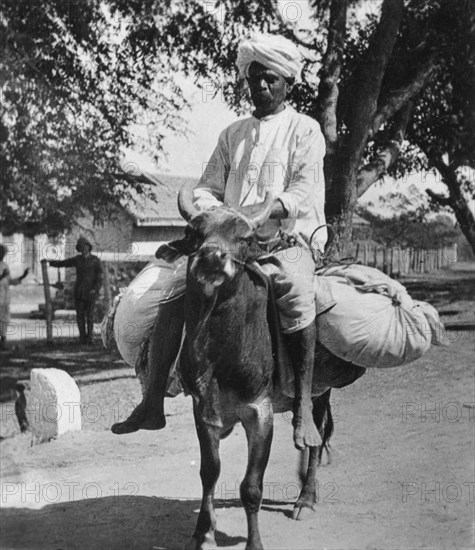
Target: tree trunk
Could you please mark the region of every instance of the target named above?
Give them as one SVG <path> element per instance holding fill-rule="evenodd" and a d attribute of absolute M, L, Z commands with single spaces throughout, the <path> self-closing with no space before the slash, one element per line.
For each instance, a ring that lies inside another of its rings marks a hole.
<path fill-rule="evenodd" d="M 461 183 L 458 179 L 455 170 L 446 164 L 442 160 L 431 157 L 430 160 L 431 164 L 440 172 L 442 179 L 449 191 L 449 196 L 447 197 L 438 194 L 429 189 L 426 190 L 427 194 L 441 206 L 449 206 L 453 211 L 462 231 L 475 254 L 475 218 L 473 213 L 470 209 L 466 199 L 463 194 L 461 188 Z"/>
<path fill-rule="evenodd" d="M 327 187 L 327 196 L 326 211 L 328 222 L 333 226 L 333 246 L 340 255 L 346 255 L 352 232 L 352 218 L 357 199 L 357 177 L 377 107 L 383 76 L 393 49 L 403 13 L 403 0 L 384 0 L 382 8 L 380 21 L 371 38 L 367 53 L 358 70 L 355 80 L 354 100 L 345 121 L 348 131 L 333 157 L 331 164 L 331 173 L 326 169 Z"/>

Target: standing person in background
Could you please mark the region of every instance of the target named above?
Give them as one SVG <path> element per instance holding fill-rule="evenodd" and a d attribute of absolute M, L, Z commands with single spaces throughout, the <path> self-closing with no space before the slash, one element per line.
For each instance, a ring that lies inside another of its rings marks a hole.
<path fill-rule="evenodd" d="M 80 254 L 73 257 L 60 261 L 50 261 L 49 264 L 53 267 L 76 267 L 76 279 L 74 289 L 74 296 L 80 340 L 84 344 L 93 344 L 94 308 L 102 283 L 103 272 L 101 262 L 97 256 L 91 254 L 93 246 L 85 237 L 80 237 L 77 242 L 76 249 Z"/>
<path fill-rule="evenodd" d="M 26 269 L 21 277 L 13 280 L 10 276 L 10 272 L 8 264 L 3 260 L 7 253 L 7 249 L 4 245 L 0 245 L 0 350 L 6 350 L 6 343 L 7 327 L 10 321 L 10 303 L 11 299 L 10 294 L 10 285 L 16 285 L 21 284 L 22 280 L 28 275 L 29 269 Z"/>

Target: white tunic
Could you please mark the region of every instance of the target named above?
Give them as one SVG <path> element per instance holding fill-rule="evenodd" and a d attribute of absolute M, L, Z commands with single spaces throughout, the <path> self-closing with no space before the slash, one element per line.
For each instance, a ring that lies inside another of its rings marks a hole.
<path fill-rule="evenodd" d="M 242 206 L 258 204 L 264 200 L 267 190 L 271 189 L 273 196 L 281 201 L 288 214 L 287 219 L 270 219 L 258 233 L 259 238 L 263 240 L 272 239 L 281 228 L 288 233 L 303 237 L 304 241 L 323 252 L 327 237 L 324 212 L 325 190 L 323 171 L 323 160 L 325 153 L 325 142 L 319 124 L 310 117 L 298 113 L 289 105 L 280 113 L 259 119 L 253 116 L 233 123 L 221 133 L 216 147 L 208 163 L 203 166 L 203 174 L 194 192 L 194 205 L 201 210 L 225 203 L 232 206 Z"/>

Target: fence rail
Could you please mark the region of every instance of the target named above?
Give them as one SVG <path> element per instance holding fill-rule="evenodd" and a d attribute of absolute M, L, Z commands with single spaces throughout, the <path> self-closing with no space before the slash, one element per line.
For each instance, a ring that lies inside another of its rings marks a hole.
<path fill-rule="evenodd" d="M 408 248 L 375 246 L 363 243 L 357 243 L 353 248 L 351 255 L 366 265 L 377 268 L 389 275 L 398 277 L 410 274 L 426 273 L 440 269 L 459 261 L 457 244 L 430 249 Z"/>

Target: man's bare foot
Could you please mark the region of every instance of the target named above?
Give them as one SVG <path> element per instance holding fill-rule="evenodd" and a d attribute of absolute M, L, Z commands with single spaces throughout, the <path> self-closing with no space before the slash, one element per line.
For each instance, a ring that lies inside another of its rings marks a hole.
<path fill-rule="evenodd" d="M 307 447 L 314 447 L 322 445 L 322 440 L 314 422 L 312 415 L 311 414 L 306 414 L 297 415 L 295 414 L 292 422 L 294 429 L 293 437 L 294 441 L 294 445 L 296 449 L 301 450 L 305 449 Z"/>
<path fill-rule="evenodd" d="M 148 430 L 158 430 L 163 429 L 166 425 L 165 415 L 161 412 L 146 409 L 142 402 L 141 404 L 136 407 L 129 417 L 123 422 L 113 424 L 111 431 L 115 434 L 124 434 L 136 432 L 141 429 Z"/>

